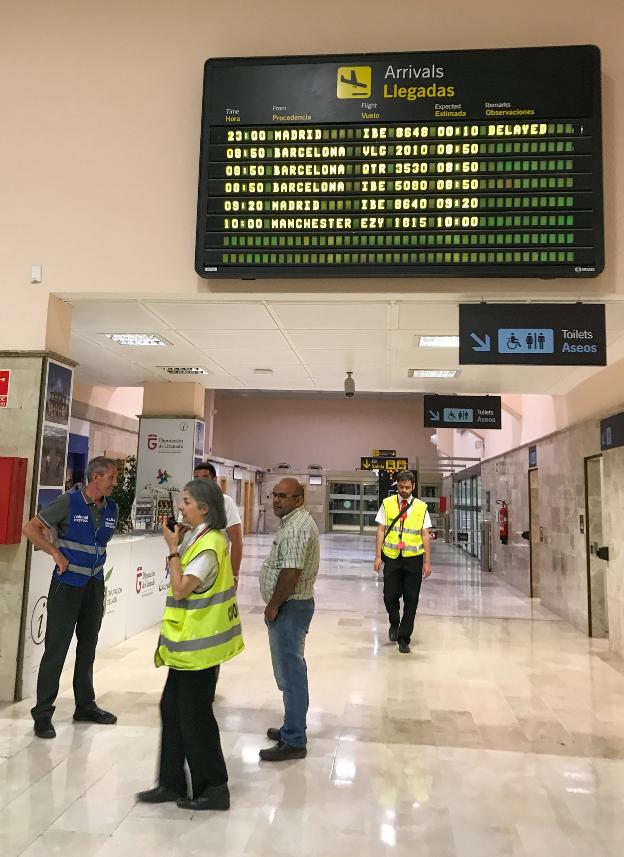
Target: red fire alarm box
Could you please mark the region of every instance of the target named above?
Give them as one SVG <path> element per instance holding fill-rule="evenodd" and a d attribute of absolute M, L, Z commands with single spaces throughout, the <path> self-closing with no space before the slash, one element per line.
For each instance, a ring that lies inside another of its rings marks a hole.
<path fill-rule="evenodd" d="M 0 457 L 0 544 L 19 544 L 22 537 L 22 523 L 28 459 L 15 457 Z"/>

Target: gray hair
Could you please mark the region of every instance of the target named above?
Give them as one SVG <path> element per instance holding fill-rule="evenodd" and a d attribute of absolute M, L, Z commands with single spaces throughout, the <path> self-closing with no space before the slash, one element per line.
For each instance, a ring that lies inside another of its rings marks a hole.
<path fill-rule="evenodd" d="M 226 516 L 224 504 L 223 494 L 219 486 L 211 479 L 200 478 L 194 479 L 185 485 L 184 489 L 200 507 L 205 507 L 204 517 L 206 522 L 213 529 L 225 529 L 226 525 Z"/>
<path fill-rule="evenodd" d="M 97 456 L 89 461 L 87 469 L 87 483 L 91 482 L 95 476 L 104 474 L 110 469 L 117 471 L 118 465 L 116 460 L 103 456 Z"/>
<path fill-rule="evenodd" d="M 409 481 L 413 484 L 415 484 L 415 479 L 414 475 L 411 471 L 407 470 L 400 470 L 396 475 L 396 482 L 403 481 Z"/>

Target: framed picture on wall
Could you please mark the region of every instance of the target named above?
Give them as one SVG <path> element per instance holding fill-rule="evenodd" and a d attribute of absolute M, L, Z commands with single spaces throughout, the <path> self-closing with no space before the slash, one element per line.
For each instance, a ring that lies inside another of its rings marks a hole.
<path fill-rule="evenodd" d="M 42 436 L 41 459 L 40 464 L 39 483 L 40 487 L 51 487 L 64 489 L 68 438 L 68 430 L 64 427 L 47 423 L 44 423 Z"/>
<path fill-rule="evenodd" d="M 69 367 L 61 364 L 49 358 L 47 376 L 44 412 L 44 418 L 46 422 L 64 425 L 69 423 L 72 394 L 73 370 Z"/>

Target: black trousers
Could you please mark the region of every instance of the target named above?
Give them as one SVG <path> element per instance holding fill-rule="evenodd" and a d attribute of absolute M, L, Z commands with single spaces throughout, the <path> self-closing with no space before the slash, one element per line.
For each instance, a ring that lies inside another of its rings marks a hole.
<path fill-rule="evenodd" d="M 50 585 L 47 604 L 47 621 L 44 652 L 40 665 L 37 684 L 37 704 L 30 710 L 34 719 L 53 716 L 55 708 L 54 703 L 58 694 L 60 677 L 74 632 L 77 638 L 76 657 L 74 669 L 73 686 L 76 708 L 84 710 L 94 706 L 93 669 L 97 642 L 104 611 L 104 581 L 93 578 L 83 587 L 66 585 L 54 576 Z"/>
<path fill-rule="evenodd" d="M 213 704 L 218 672 L 218 666 L 202 670 L 192 671 L 170 669 L 160 702 L 162 725 L 161 748 L 158 783 L 185 797 L 188 792 L 184 768 L 185 759 L 188 764 L 191 776 L 193 797 L 199 797 L 209 787 L 227 784 L 228 776 L 220 741 L 219 729 L 213 710 Z"/>
<path fill-rule="evenodd" d="M 396 559 L 384 559 L 384 601 L 389 617 L 390 625 L 398 626 L 398 640 L 409 643 L 412 635 L 422 580 L 422 574 L 424 555 L 412 557 L 407 557 L 400 556 Z M 403 617 L 400 616 L 400 601 L 403 597 Z"/>

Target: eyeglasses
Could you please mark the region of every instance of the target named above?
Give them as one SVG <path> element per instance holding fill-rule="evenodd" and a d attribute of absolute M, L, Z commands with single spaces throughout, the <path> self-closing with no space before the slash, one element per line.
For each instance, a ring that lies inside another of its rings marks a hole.
<path fill-rule="evenodd" d="M 290 497 L 292 498 L 296 498 L 302 496 L 300 495 L 294 495 L 286 493 L 280 492 L 272 492 L 271 495 L 273 499 L 286 499 Z"/>

